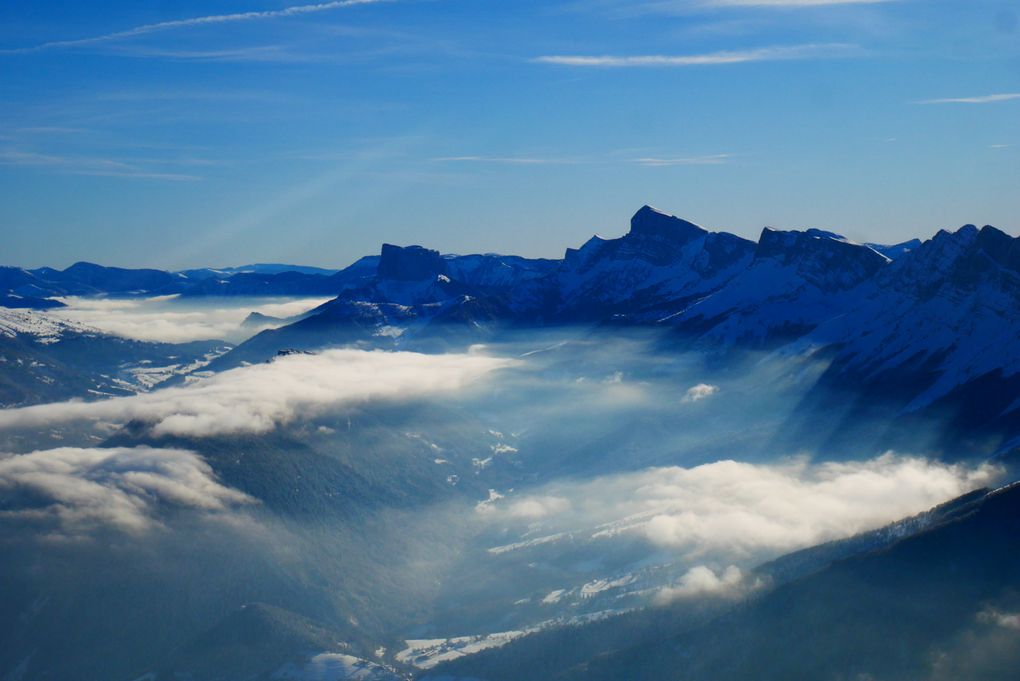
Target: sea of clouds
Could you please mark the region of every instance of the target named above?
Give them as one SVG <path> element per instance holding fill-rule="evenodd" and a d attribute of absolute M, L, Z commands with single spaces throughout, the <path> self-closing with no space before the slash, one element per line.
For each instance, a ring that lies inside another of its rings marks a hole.
<path fill-rule="evenodd" d="M 150 425 L 154 435 L 203 436 L 243 433 L 264 433 L 301 417 L 305 418 L 361 402 L 384 399 L 408 399 L 458 390 L 489 373 L 512 364 L 513 360 L 472 353 L 433 355 L 415 353 L 332 349 L 313 354 L 298 353 L 279 357 L 270 362 L 235 368 L 188 385 L 161 389 L 154 392 L 90 402 L 66 401 L 0 411 L 0 428 L 46 427 L 74 421 L 91 421 L 100 423 L 140 421 Z"/>
<path fill-rule="evenodd" d="M 326 302 L 330 298 L 221 298 L 186 301 L 175 295 L 149 298 L 118 299 L 70 297 L 60 299 L 69 307 L 48 311 L 50 315 L 81 323 L 107 333 L 133 339 L 157 342 L 185 342 L 197 340 L 220 340 L 238 342 L 260 330 L 275 325 L 269 324 L 242 327 L 242 323 L 251 312 L 282 319 L 300 315 Z"/>
<path fill-rule="evenodd" d="M 605 542 L 607 551 L 614 539 L 642 538 L 652 554 L 665 552 L 691 568 L 674 584 L 658 593 L 659 601 L 704 594 L 727 595 L 749 588 L 742 570 L 784 553 L 871 530 L 924 511 L 976 488 L 993 484 L 1000 472 L 993 464 L 947 464 L 924 458 L 887 453 L 864 461 L 812 462 L 803 456 L 772 463 L 751 463 L 726 460 L 690 467 L 658 467 L 581 481 L 554 482 L 528 494 L 500 497 L 476 507 L 480 518 L 494 527 L 511 527 L 532 539 L 509 547 L 536 545 L 544 541 Z"/>

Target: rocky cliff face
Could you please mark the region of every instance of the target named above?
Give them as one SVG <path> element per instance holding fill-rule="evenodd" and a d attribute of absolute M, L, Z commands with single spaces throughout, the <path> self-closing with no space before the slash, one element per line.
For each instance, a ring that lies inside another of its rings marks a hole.
<path fill-rule="evenodd" d="M 379 278 L 401 281 L 418 281 L 433 278 L 446 272 L 446 266 L 439 252 L 416 245 L 404 247 L 387 244 L 383 244 L 377 271 Z"/>

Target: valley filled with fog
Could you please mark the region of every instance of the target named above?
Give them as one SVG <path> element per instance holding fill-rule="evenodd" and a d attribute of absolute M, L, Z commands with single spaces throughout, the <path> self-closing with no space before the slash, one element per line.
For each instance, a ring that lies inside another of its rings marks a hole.
<path fill-rule="evenodd" d="M 823 444 L 832 414 L 811 408 L 811 393 L 831 361 L 823 355 L 760 350 L 718 353 L 679 348 L 669 334 L 653 329 L 578 326 L 505 331 L 481 343 L 470 333 L 447 338 L 444 352 L 357 347 L 282 352 L 270 360 L 214 371 L 170 372 L 165 383 L 121 395 L 81 394 L 0 410 L 4 603 L 7 641 L 34 641 L 29 658 L 59 655 L 55 669 L 74 668 L 81 678 L 123 678 L 166 669 L 202 670 L 218 634 L 210 622 L 230 622 L 265 607 L 306 618 L 342 638 L 342 653 L 377 674 L 419 672 L 544 631 L 606 622 L 627 614 L 671 608 L 705 617 L 771 589 L 783 579 L 762 566 L 784 554 L 878 530 L 903 519 L 923 527 L 927 510 L 969 492 L 1009 480 L 1009 465 L 927 446 L 939 438 L 918 433 L 916 449 Z M 321 301 L 202 303 L 161 298 L 85 301 L 38 314 L 141 340 L 196 341 L 214 335 L 233 345 L 259 330 L 241 326 L 250 310 L 300 316 Z M 105 612 L 103 629 L 77 635 L 98 607 Z M 855 425 L 855 432 L 888 428 L 878 419 Z"/>

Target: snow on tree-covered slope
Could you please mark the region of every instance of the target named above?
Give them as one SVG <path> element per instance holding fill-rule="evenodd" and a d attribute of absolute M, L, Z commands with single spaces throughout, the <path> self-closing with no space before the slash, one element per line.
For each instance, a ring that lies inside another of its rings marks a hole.
<path fill-rule="evenodd" d="M 29 337 L 42 344 L 58 342 L 62 336 L 69 333 L 78 334 L 97 335 L 101 333 L 97 330 L 78 323 L 33 311 L 0 307 L 0 335 L 10 338 L 21 336 Z"/>
<path fill-rule="evenodd" d="M 188 375 L 204 367 L 215 357 L 230 349 L 217 341 L 204 341 L 182 344 L 152 343 L 113 336 L 79 323 L 32 310 L 14 310 L 0 307 L 0 406 L 8 407 L 73 398 L 96 398 L 130 394 L 148 390 L 170 377 Z"/>

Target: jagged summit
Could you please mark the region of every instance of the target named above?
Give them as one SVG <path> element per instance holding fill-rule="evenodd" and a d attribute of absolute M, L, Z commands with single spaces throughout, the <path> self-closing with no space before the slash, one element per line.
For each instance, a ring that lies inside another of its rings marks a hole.
<path fill-rule="evenodd" d="M 826 230 L 814 228 L 808 228 L 804 233 L 814 238 L 825 238 L 840 241 L 849 241 L 846 237 L 840 234 Z"/>
<path fill-rule="evenodd" d="M 1002 267 L 1015 271 L 1020 273 L 1020 238 L 1015 238 L 990 225 L 986 225 L 979 230 L 976 242 L 981 251 Z"/>
<path fill-rule="evenodd" d="M 865 245 L 854 243 L 837 234 L 815 229 L 803 231 L 783 231 L 767 227 L 762 230 L 755 253 L 755 259 L 775 259 L 785 263 L 807 263 L 818 261 L 828 267 L 852 267 L 870 275 L 883 265 L 889 262 L 890 258 Z"/>
<path fill-rule="evenodd" d="M 285 318 L 276 317 L 264 314 L 253 310 L 242 322 L 242 327 L 262 327 L 270 325 L 278 325 L 286 322 Z"/>
<path fill-rule="evenodd" d="M 383 244 L 377 270 L 379 277 L 385 279 L 404 281 L 419 281 L 434 278 L 441 274 L 446 274 L 447 269 L 446 263 L 438 251 L 430 249 L 417 245 L 402 247 L 390 244 Z"/>
<path fill-rule="evenodd" d="M 645 204 L 631 218 L 629 236 L 664 238 L 686 241 L 706 233 L 705 229 L 695 224 L 664 212 Z"/>
<path fill-rule="evenodd" d="M 1013 237 L 992 226 L 987 225 L 981 228 L 968 224 L 952 231 L 942 229 L 933 237 L 914 250 L 911 258 L 898 259 L 894 280 L 889 283 L 899 286 L 919 287 L 933 292 L 948 281 L 974 284 L 979 281 L 1008 272 L 1014 277 L 1020 273 L 1020 238 Z"/>
<path fill-rule="evenodd" d="M 895 260 L 917 249 L 922 245 L 922 241 L 917 238 L 894 244 L 884 244 L 869 242 L 864 244 L 892 260 Z"/>

